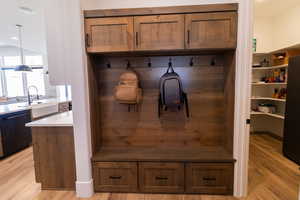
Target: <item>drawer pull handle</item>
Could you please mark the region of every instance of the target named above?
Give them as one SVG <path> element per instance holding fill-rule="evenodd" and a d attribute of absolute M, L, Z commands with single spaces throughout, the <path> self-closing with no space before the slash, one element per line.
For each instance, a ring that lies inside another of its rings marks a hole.
<path fill-rule="evenodd" d="M 168 180 L 168 177 L 155 177 L 156 180 Z"/>
<path fill-rule="evenodd" d="M 203 180 L 206 181 L 216 181 L 216 178 L 214 177 L 203 177 Z"/>
<path fill-rule="evenodd" d="M 121 176 L 111 176 L 108 178 L 113 179 L 121 179 L 123 177 Z"/>

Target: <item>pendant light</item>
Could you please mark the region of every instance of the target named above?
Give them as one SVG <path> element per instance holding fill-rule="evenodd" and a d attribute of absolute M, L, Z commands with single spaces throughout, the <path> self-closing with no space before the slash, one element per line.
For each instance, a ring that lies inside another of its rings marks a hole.
<path fill-rule="evenodd" d="M 22 43 L 22 35 L 21 28 L 22 30 L 22 25 L 18 25 L 17 23 L 16 28 L 18 29 L 19 35 L 19 47 L 20 51 L 21 65 L 19 65 L 15 67 L 15 71 L 27 72 L 31 72 L 32 71 L 31 67 L 28 66 L 23 63 L 25 63 L 24 56 L 23 48 Z"/>

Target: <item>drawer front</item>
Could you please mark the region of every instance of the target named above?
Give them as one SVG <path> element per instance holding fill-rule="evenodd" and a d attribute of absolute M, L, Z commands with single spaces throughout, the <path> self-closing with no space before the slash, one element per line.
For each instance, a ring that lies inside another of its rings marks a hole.
<path fill-rule="evenodd" d="M 210 164 L 190 163 L 186 165 L 186 192 L 189 193 L 217 194 L 227 194 L 229 195 L 233 193 L 233 164 L 231 163 L 218 164 L 216 163 Z"/>
<path fill-rule="evenodd" d="M 184 192 L 184 164 L 178 163 L 149 163 L 143 162 L 139 164 L 139 183 L 141 192 L 160 193 L 180 193 Z"/>
<path fill-rule="evenodd" d="M 111 162 L 97 162 L 93 164 L 93 176 L 95 183 L 95 191 L 118 192 L 136 192 L 137 190 L 137 163 L 133 162 L 134 163 L 129 163 L 117 162 L 119 163 Z"/>

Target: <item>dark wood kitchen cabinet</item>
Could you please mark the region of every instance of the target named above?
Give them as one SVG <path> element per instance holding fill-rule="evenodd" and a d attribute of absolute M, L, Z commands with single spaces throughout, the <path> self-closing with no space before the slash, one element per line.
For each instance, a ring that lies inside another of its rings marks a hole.
<path fill-rule="evenodd" d="M 140 16 L 134 17 L 135 46 L 135 50 L 171 50 L 184 49 L 184 15 L 157 15 L 153 16 Z"/>
<path fill-rule="evenodd" d="M 30 145 L 32 141 L 31 132 L 30 128 L 25 127 L 26 123 L 30 122 L 31 118 L 31 115 L 29 110 L 25 111 L 23 111 L 6 114 L 1 116 L 0 119 L 0 135 L 1 139 L 2 153 L 4 155 L 0 155 L 0 157 L 3 156 L 7 156 L 19 151 Z"/>
<path fill-rule="evenodd" d="M 205 13 L 187 14 L 185 19 L 186 39 L 186 49 L 228 49 L 236 47 L 237 35 L 237 12 L 219 12 L 217 13 Z"/>
<path fill-rule="evenodd" d="M 101 18 L 87 19 L 85 24 L 86 30 L 86 43 L 87 51 L 91 53 L 108 52 L 118 52 L 131 51 L 133 48 L 133 17 L 116 17 L 114 18 Z"/>

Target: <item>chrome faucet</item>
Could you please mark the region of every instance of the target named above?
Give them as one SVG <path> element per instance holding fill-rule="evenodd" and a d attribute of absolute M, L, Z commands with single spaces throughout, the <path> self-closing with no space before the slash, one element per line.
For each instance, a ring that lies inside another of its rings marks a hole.
<path fill-rule="evenodd" d="M 35 88 L 36 92 L 36 96 L 38 101 L 40 98 L 38 92 L 38 88 L 36 86 L 32 85 L 28 87 L 27 92 L 28 105 L 31 105 L 33 101 L 32 99 L 31 101 L 30 92 L 30 88 Z"/>

